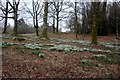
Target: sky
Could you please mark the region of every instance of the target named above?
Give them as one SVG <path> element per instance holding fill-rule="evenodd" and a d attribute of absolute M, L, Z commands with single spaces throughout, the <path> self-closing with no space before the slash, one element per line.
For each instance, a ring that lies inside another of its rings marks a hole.
<path fill-rule="evenodd" d="M 27 4 L 28 7 L 31 9 L 32 8 L 31 6 L 33 5 L 31 5 L 32 0 L 20 0 L 21 1 L 19 7 L 22 11 L 19 12 L 19 14 L 22 14 L 22 15 L 19 15 L 19 18 L 23 17 L 25 19 L 25 21 L 27 24 L 31 24 L 31 25 L 34 24 L 32 23 L 32 18 L 30 18 L 30 15 L 26 13 L 26 11 L 24 9 L 22 9 L 22 6 L 23 6 L 23 1 Z M 64 28 L 66 25 L 65 25 L 65 21 L 60 21 L 59 26 L 61 27 L 63 32 L 66 31 L 65 28 Z M 74 2 L 75 0 L 54 0 L 54 1 Z M 12 19 L 9 19 L 8 22 L 12 26 L 14 25 L 14 21 Z M 92 0 L 76 0 L 77 2 L 88 2 Z M 111 2 L 116 2 L 116 1 L 120 1 L 120 0 L 107 0 Z M 39 21 L 39 26 L 43 24 L 41 23 L 42 19 Z M 5 3 L 5 0 L 0 0 L 0 1 L 2 1 L 3 5 Z M 43 2 L 44 0 L 39 0 L 39 1 Z M 9 0 L 11 3 L 13 0 Z M 48 0 L 48 1 L 53 1 L 53 0 Z M 34 1 L 37 1 L 37 0 L 34 0 Z M 50 22 L 51 20 L 49 20 Z M 18 1 L 18 0 L 15 0 Z M 69 10 L 71 10 L 69 9 Z M 6 0 L 7 1 L 7 0 Z M 103 1 L 103 0 L 102 0 Z M 0 14 L 1 15 L 1 14 Z M 62 15 L 62 14 L 61 14 Z M 11 16 L 11 15 L 10 15 Z M 49 23 L 49 22 L 48 23 Z M 50 25 L 51 25 L 51 24 Z"/>

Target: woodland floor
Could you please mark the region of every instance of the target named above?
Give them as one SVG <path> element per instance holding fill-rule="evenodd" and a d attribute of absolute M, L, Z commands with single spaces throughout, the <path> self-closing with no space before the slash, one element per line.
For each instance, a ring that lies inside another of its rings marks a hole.
<path fill-rule="evenodd" d="M 111 53 L 113 54 L 108 54 L 101 52 L 91 52 L 87 51 L 79 52 L 74 52 L 70 51 L 70 52 L 66 54 L 62 51 L 56 51 L 58 50 L 51 51 L 53 50 L 36 50 L 28 49 L 18 45 L 12 45 L 14 46 L 2 47 L 2 78 L 44 78 L 118 78 L 119 76 L 118 66 L 119 66 L 117 61 L 119 61 L 118 59 L 120 56 L 117 54 Z M 24 43 L 37 43 L 48 44 L 52 44 L 51 40 L 41 40 L 37 38 L 33 38 L 33 37 L 37 37 L 33 34 L 25 34 L 21 36 L 28 37 L 32 40 L 27 40 L 21 41 L 15 40 L 14 41 L 12 37 L 6 38 L 2 37 L 2 41 L 0 42 L 17 43 L 21 44 Z M 68 33 L 54 34 L 50 33 L 49 36 L 51 38 L 61 39 L 64 40 L 66 39 L 75 40 L 75 35 L 71 33 L 69 35 Z M 109 42 L 118 43 L 118 39 L 117 41 L 114 35 L 112 36 L 98 36 L 98 41 L 101 42 Z M 101 60 L 99 60 L 91 59 L 90 57 L 94 55 L 97 55 L 100 54 L 107 56 L 107 59 L 114 61 L 111 63 L 106 63 Z M 89 66 L 83 65 L 81 65 L 80 60 L 87 60 L 99 65 L 100 66 L 95 66 L 87 65 Z M 90 48 L 87 46 L 84 46 L 78 43 L 74 43 L 71 42 L 67 43 L 56 43 L 56 45 L 60 45 L 61 44 L 66 45 L 70 45 L 80 47 L 86 47 Z M 44 58 L 41 58 L 37 55 L 32 54 L 30 53 L 34 51 L 43 52 L 47 53 L 46 54 Z M 99 45 L 95 46 L 96 45 L 91 45 L 90 47 L 96 49 L 110 50 L 110 49 Z M 86 35 L 84 40 L 91 42 L 91 37 L 90 35 Z M 83 40 L 83 35 L 78 35 L 78 40 Z"/>

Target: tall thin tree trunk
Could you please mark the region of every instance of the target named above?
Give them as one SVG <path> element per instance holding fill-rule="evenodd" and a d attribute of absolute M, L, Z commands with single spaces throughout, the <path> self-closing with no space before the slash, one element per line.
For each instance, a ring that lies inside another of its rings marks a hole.
<path fill-rule="evenodd" d="M 116 15 L 115 17 L 116 19 L 116 28 L 115 26 L 116 30 L 116 39 L 120 38 L 119 37 L 119 33 L 118 29 L 119 31 L 118 25 L 119 19 L 118 14 L 120 13 L 117 13 L 117 9 L 116 6 L 117 8 L 117 3 L 116 2 L 114 3 L 113 4 Z"/>
<path fill-rule="evenodd" d="M 44 20 L 43 18 L 44 23 L 44 27 L 47 28 L 48 24 L 47 23 L 48 11 L 48 2 L 45 2 L 44 15 Z"/>
<path fill-rule="evenodd" d="M 8 1 L 7 1 L 10 5 L 13 10 L 14 18 L 14 24 L 13 35 L 16 36 L 18 35 L 17 29 L 18 27 L 18 19 L 17 21 L 18 17 L 18 13 L 17 15 L 18 10 L 18 6 L 20 2 L 20 0 L 18 0 L 18 2 L 15 1 L 17 0 L 13 0 L 13 4 L 12 4 Z"/>
<path fill-rule="evenodd" d="M 76 39 L 79 39 L 77 37 L 78 31 L 78 27 L 77 14 L 77 2 L 75 2 L 75 29 Z"/>
<path fill-rule="evenodd" d="M 18 13 L 17 15 L 18 9 L 18 7 L 20 0 L 17 1 L 19 2 L 13 1 L 13 5 L 12 8 L 13 6 L 14 18 L 14 24 L 13 35 L 16 36 L 18 35 L 18 19 L 17 21 L 18 17 Z"/>
<path fill-rule="evenodd" d="M 55 15 L 53 15 L 53 26 L 52 24 L 53 29 L 53 33 L 55 33 Z"/>
<path fill-rule="evenodd" d="M 99 24 L 100 26 L 99 25 L 100 29 L 100 35 L 101 35 L 103 27 L 105 22 L 106 16 L 106 12 L 107 0 L 104 0 L 103 4 L 102 11 L 100 18 Z"/>
<path fill-rule="evenodd" d="M 44 21 L 43 26 L 44 26 L 41 37 L 42 38 L 50 39 L 48 37 L 47 29 L 48 23 L 47 25 L 48 12 L 48 2 L 45 2 L 44 14 L 43 23 Z"/>
<path fill-rule="evenodd" d="M 56 30 L 57 34 L 59 31 L 59 13 L 56 14 L 57 18 L 57 22 L 56 20 L 57 23 Z"/>
<path fill-rule="evenodd" d="M 35 22 L 35 18 L 33 16 L 33 25 L 35 29 L 36 34 L 37 37 L 37 32 L 36 31 L 37 31 Z"/>
<path fill-rule="evenodd" d="M 7 23 L 8 11 L 8 1 L 6 1 L 6 8 L 5 13 L 6 11 L 5 16 L 5 20 L 4 27 L 3 34 L 6 33 L 7 33 Z"/>
<path fill-rule="evenodd" d="M 119 31 L 118 26 L 118 18 L 117 16 L 116 27 L 116 38 L 120 37 L 119 36 L 119 32 L 118 29 Z"/>
<path fill-rule="evenodd" d="M 33 12 L 33 16 L 32 14 L 34 27 L 35 28 L 36 36 L 39 36 L 38 25 L 38 15 L 36 10 L 36 6 L 34 0 L 32 0 L 32 4 L 33 10 L 32 8 Z"/>
<path fill-rule="evenodd" d="M 36 36 L 40 35 L 38 33 L 38 28 L 34 28 L 36 29 Z"/>
<path fill-rule="evenodd" d="M 37 14 L 37 10 L 36 12 L 36 36 L 38 36 L 39 35 L 38 30 L 38 21 Z"/>
<path fill-rule="evenodd" d="M 98 21 L 98 16 L 99 6 L 99 2 L 93 2 L 93 20 L 92 33 L 92 44 L 96 44 L 94 45 L 98 44 L 97 37 L 97 33 Z"/>
<path fill-rule="evenodd" d="M 14 26 L 13 35 L 16 36 L 18 35 L 17 28 L 18 30 L 18 25 L 17 16 L 18 18 L 17 13 L 17 9 L 15 7 L 14 12 Z"/>

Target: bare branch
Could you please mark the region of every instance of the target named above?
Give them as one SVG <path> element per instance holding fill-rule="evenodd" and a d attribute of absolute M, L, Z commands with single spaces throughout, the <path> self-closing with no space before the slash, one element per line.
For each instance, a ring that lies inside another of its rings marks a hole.
<path fill-rule="evenodd" d="M 44 6 L 43 4 L 42 6 L 38 13 L 36 14 L 39 15 L 40 14 Z"/>
<path fill-rule="evenodd" d="M 1 17 L 0 21 L 2 21 L 4 18 Z"/>
<path fill-rule="evenodd" d="M 24 0 L 23 1 L 25 5 L 23 5 L 27 8 L 26 12 L 28 12 L 32 17 L 33 15 L 32 10 L 31 12 Z"/>

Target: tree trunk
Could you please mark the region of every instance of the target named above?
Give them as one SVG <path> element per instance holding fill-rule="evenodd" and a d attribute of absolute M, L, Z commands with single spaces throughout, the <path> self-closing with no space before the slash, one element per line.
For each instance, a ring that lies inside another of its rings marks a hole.
<path fill-rule="evenodd" d="M 119 32 L 118 29 L 119 31 L 118 26 L 118 18 L 117 16 L 116 27 L 116 38 L 120 37 L 119 36 Z"/>
<path fill-rule="evenodd" d="M 53 33 L 55 33 L 55 16 L 53 16 L 53 26 L 52 24 L 53 29 Z"/>
<path fill-rule="evenodd" d="M 13 35 L 16 36 L 18 35 L 17 31 L 18 25 L 17 16 L 18 18 L 17 13 L 17 9 L 15 7 L 14 12 L 14 24 Z"/>
<path fill-rule="evenodd" d="M 97 40 L 97 24 L 96 19 L 97 21 L 96 15 L 93 15 L 93 20 L 92 33 L 92 44 L 97 44 L 98 43 Z"/>
<path fill-rule="evenodd" d="M 45 2 L 44 14 L 43 23 L 44 21 L 43 26 L 44 26 L 41 36 L 41 38 L 50 39 L 48 38 L 47 27 L 48 26 L 47 23 L 48 11 L 48 2 Z"/>
<path fill-rule="evenodd" d="M 16 1 L 13 1 L 13 6 L 12 6 L 14 14 L 14 24 L 13 35 L 16 36 L 18 35 L 17 28 L 18 30 L 18 19 L 17 21 L 18 17 L 18 13 L 17 15 L 18 9 L 18 7 L 20 0 L 18 0 L 17 4 Z M 11 6 L 11 3 L 10 4 Z"/>
<path fill-rule="evenodd" d="M 102 12 L 100 18 L 99 24 L 100 30 L 100 35 L 102 35 L 102 31 L 103 27 L 105 27 L 105 25 L 104 25 L 106 20 L 105 21 L 106 17 L 106 12 L 107 0 L 104 0 L 102 8 Z M 107 31 L 108 31 L 108 30 L 107 29 Z"/>
<path fill-rule="evenodd" d="M 4 27 L 3 34 L 6 33 L 7 33 L 7 23 L 8 11 L 8 2 L 6 0 L 6 8 L 5 13 L 6 11 L 5 16 L 5 20 Z"/>
<path fill-rule="evenodd" d="M 32 4 L 33 10 L 32 8 L 33 12 L 33 16 L 32 14 L 34 27 L 36 30 L 35 33 L 36 31 L 36 36 L 39 36 L 38 29 L 38 15 L 36 10 L 36 6 L 34 0 L 32 0 Z"/>
<path fill-rule="evenodd" d="M 99 2 L 93 2 L 93 20 L 92 33 L 92 44 L 96 44 L 94 45 L 98 44 L 97 37 L 97 33 L 98 21 L 98 17 L 97 13 L 98 15 L 99 6 Z"/>
<path fill-rule="evenodd" d="M 44 27 L 42 33 L 41 38 L 49 39 L 48 36 L 47 29 L 48 28 Z"/>
<path fill-rule="evenodd" d="M 38 28 L 34 28 L 36 29 L 36 36 L 40 35 L 38 33 Z"/>
<path fill-rule="evenodd" d="M 39 35 L 38 30 L 38 21 L 37 14 L 37 10 L 36 12 L 36 36 L 38 36 Z"/>
<path fill-rule="evenodd" d="M 56 31 L 58 34 L 59 30 L 59 13 L 56 14 L 57 18 L 57 22 Z"/>
<path fill-rule="evenodd" d="M 117 5 L 116 7 L 117 3 L 113 3 L 114 9 L 115 9 L 116 17 L 115 15 L 116 21 L 116 27 L 115 25 L 116 31 L 116 39 L 118 39 L 119 35 L 119 27 L 118 29 L 119 24 L 117 23 L 119 23 L 119 19 L 118 14 L 120 13 L 117 13 Z"/>
<path fill-rule="evenodd" d="M 77 2 L 75 2 L 75 26 L 74 24 L 75 28 L 76 39 L 79 39 L 77 37 L 78 31 L 78 27 L 77 14 Z"/>

